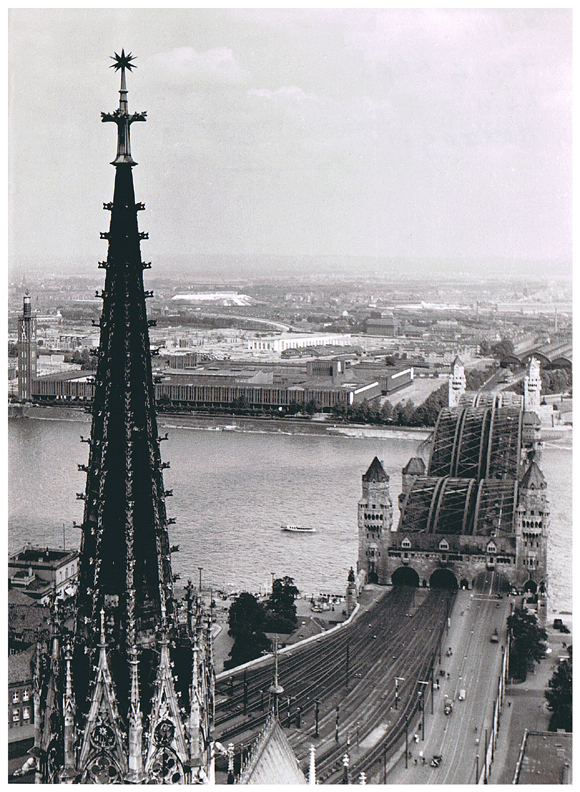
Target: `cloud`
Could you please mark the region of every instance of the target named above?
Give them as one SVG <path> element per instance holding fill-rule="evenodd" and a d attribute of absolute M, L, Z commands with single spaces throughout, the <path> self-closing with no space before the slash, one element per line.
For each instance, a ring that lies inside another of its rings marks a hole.
<path fill-rule="evenodd" d="M 221 47 L 197 53 L 192 47 L 180 47 L 175 49 L 155 55 L 152 60 L 157 66 L 160 72 L 164 72 L 178 82 L 190 82 L 218 81 L 224 83 L 239 83 L 244 82 L 247 76 L 236 60 L 233 51 L 227 47 Z"/>

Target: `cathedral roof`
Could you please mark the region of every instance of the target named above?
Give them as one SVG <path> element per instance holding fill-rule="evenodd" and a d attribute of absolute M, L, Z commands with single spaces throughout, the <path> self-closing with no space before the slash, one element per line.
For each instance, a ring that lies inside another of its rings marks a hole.
<path fill-rule="evenodd" d="M 425 464 L 422 458 L 418 457 L 414 457 L 409 460 L 407 464 L 402 471 L 403 475 L 424 475 L 426 468 Z"/>
<path fill-rule="evenodd" d="M 520 488 L 533 489 L 541 489 L 546 487 L 546 480 L 541 470 L 535 461 L 532 461 L 522 478 L 520 484 Z"/>
<path fill-rule="evenodd" d="M 251 755 L 238 780 L 238 784 L 277 784 L 306 784 L 307 782 L 296 757 L 276 717 L 271 716 L 251 749 Z"/>
<path fill-rule="evenodd" d="M 389 482 L 389 477 L 385 471 L 380 460 L 375 456 L 370 466 L 361 479 L 365 482 L 370 482 L 374 483 L 381 482 Z"/>

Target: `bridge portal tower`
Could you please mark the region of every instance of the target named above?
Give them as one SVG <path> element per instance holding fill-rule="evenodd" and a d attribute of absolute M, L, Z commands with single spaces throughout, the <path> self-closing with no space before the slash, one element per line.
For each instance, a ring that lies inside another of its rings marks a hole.
<path fill-rule="evenodd" d="M 541 387 L 540 362 L 532 356 L 529 362 L 528 372 L 524 380 L 524 410 L 527 412 L 534 412 L 538 413 L 540 407 Z"/>
<path fill-rule="evenodd" d="M 362 477 L 362 497 L 358 503 L 359 553 L 357 568 L 357 572 L 364 570 L 367 582 L 384 584 L 388 582 L 386 576 L 387 568 L 388 548 L 390 544 L 393 516 L 393 508 L 389 488 L 389 477 L 379 459 L 375 457 L 366 472 Z"/>
<path fill-rule="evenodd" d="M 532 460 L 519 484 L 519 496 L 516 514 L 516 565 L 519 575 L 519 585 L 538 595 L 538 620 L 546 622 L 547 573 L 547 554 L 550 519 L 549 504 L 546 496 L 547 482 L 536 461 Z"/>
<path fill-rule="evenodd" d="M 457 355 L 452 365 L 452 369 L 449 378 L 448 405 L 451 408 L 458 406 L 461 396 L 466 392 L 466 381 L 464 364 Z"/>
<path fill-rule="evenodd" d="M 32 316 L 31 305 L 31 299 L 27 291 L 23 299 L 23 310 L 18 319 L 18 400 L 25 401 L 31 399 L 32 380 L 37 377 L 37 338 L 36 317 Z"/>

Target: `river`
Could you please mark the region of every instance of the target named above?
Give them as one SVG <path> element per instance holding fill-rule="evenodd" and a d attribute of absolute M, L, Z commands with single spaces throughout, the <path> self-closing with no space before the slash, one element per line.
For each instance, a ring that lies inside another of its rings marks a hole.
<path fill-rule="evenodd" d="M 168 515 L 177 519 L 169 528 L 171 544 L 180 548 L 172 557 L 173 571 L 184 581 L 189 577 L 197 581 L 201 566 L 203 585 L 230 591 L 267 591 L 272 574 L 292 576 L 302 593 L 343 592 L 349 567 L 357 565 L 357 502 L 361 495 L 361 478 L 375 455 L 381 459 L 390 478 L 395 521 L 398 517 L 397 498 L 401 488 L 401 469 L 415 452 L 422 435 L 403 432 L 376 432 L 374 437 L 223 431 L 172 425 L 161 448 L 163 460 L 172 466 L 164 472 L 164 486 L 175 493 L 167 502 Z M 84 490 L 85 474 L 77 470 L 77 464 L 87 462 L 88 446 L 80 442 L 80 435 L 89 436 L 90 426 L 72 411 L 70 419 L 9 419 L 9 550 L 16 551 L 28 540 L 34 544 L 58 546 L 78 547 L 80 533 L 72 524 L 82 522 L 83 502 L 75 497 Z M 572 539 L 572 462 L 571 435 L 548 438 L 541 465 L 548 482 L 551 511 L 551 537 L 549 557 L 550 607 L 551 611 L 572 611 L 572 580 L 570 548 Z M 280 531 L 285 522 L 315 528 L 317 533 L 296 535 Z"/>

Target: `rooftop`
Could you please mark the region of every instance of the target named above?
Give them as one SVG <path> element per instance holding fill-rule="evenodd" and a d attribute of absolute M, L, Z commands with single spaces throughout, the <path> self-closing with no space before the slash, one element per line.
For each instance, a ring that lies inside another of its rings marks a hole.
<path fill-rule="evenodd" d="M 526 732 L 524 736 L 514 782 L 518 784 L 554 784 L 571 783 L 572 753 L 572 734 L 561 732 Z"/>
<path fill-rule="evenodd" d="M 41 548 L 26 544 L 23 549 L 9 557 L 9 566 L 21 566 L 31 564 L 46 566 L 55 568 L 60 566 L 73 560 L 78 554 L 78 550 L 65 550 L 47 547 Z"/>

